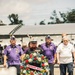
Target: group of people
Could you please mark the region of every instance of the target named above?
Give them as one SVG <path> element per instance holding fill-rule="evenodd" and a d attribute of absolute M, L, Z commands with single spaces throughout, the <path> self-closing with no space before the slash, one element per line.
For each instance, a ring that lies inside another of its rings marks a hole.
<path fill-rule="evenodd" d="M 65 33 L 62 38 L 62 40 L 60 44 L 56 47 L 54 43 L 53 43 L 50 35 L 47 35 L 45 38 L 45 43 L 44 43 L 40 45 L 39 44 L 39 48 L 37 45 L 37 41 L 34 40 L 29 42 L 28 47 L 24 46 L 22 47 L 18 45 L 16 45 L 16 39 L 13 35 L 10 39 L 10 45 L 5 48 L 4 53 L 4 66 L 5 68 L 8 63 L 8 68 L 11 67 L 15 67 L 17 70 L 17 75 L 20 75 L 20 66 L 21 60 L 22 62 L 25 55 L 26 54 L 31 54 L 33 52 L 37 52 L 41 53 L 47 57 L 49 65 L 50 71 L 50 75 L 54 75 L 54 64 L 57 63 L 59 64 L 60 71 L 60 75 L 66 75 L 66 69 L 68 73 L 68 75 L 73 75 L 73 62 L 75 65 L 75 51 L 74 47 L 69 41 L 69 39 L 67 35 Z M 74 57 L 74 62 L 73 60 Z"/>

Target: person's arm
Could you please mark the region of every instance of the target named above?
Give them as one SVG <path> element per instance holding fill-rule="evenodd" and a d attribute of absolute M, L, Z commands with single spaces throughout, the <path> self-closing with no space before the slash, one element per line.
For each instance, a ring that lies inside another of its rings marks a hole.
<path fill-rule="evenodd" d="M 4 55 L 4 67 L 8 66 L 7 65 L 6 63 L 7 61 L 7 57 L 8 56 Z"/>
<path fill-rule="evenodd" d="M 74 65 L 75 63 L 75 49 L 73 45 L 72 50 L 72 52 L 74 60 Z"/>
<path fill-rule="evenodd" d="M 57 55 L 57 63 L 60 64 L 59 55 L 59 53 L 55 54 Z"/>
<path fill-rule="evenodd" d="M 56 54 L 57 58 L 57 63 L 60 64 L 60 58 L 59 60 L 60 56 L 60 52 L 61 48 L 60 50 L 60 44 L 57 48 Z"/>
<path fill-rule="evenodd" d="M 25 56 L 24 52 L 23 51 L 21 47 L 20 50 L 20 58 L 22 62 Z"/>
<path fill-rule="evenodd" d="M 75 63 L 75 52 L 73 52 L 74 60 L 74 65 Z"/>
<path fill-rule="evenodd" d="M 54 54 L 54 59 L 53 64 L 55 64 L 56 60 L 56 54 Z"/>
<path fill-rule="evenodd" d="M 25 54 L 22 54 L 20 58 L 21 60 L 22 62 L 25 56 Z"/>
<path fill-rule="evenodd" d="M 54 59 L 53 64 L 55 64 L 56 60 L 56 45 L 54 48 Z"/>
<path fill-rule="evenodd" d="M 3 64 L 5 68 L 7 65 L 7 63 L 6 65 L 7 61 L 7 56 L 8 52 L 7 51 L 7 47 L 4 51 L 4 64 Z"/>

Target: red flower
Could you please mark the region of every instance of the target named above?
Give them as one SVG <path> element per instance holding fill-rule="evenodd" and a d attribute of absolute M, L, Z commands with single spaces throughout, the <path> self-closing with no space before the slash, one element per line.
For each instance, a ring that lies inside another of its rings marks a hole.
<path fill-rule="evenodd" d="M 40 73 L 39 75 L 41 75 Z"/>
<path fill-rule="evenodd" d="M 37 57 L 34 57 L 35 62 L 37 59 Z"/>
<path fill-rule="evenodd" d="M 29 70 L 28 66 L 27 68 L 26 66 L 26 70 Z"/>
<path fill-rule="evenodd" d="M 34 55 L 30 54 L 30 58 L 34 57 L 32 56 Z"/>
<path fill-rule="evenodd" d="M 43 67 L 46 65 L 43 63 L 42 66 Z"/>
<path fill-rule="evenodd" d="M 25 63 L 29 63 L 29 61 L 27 60 L 25 60 Z"/>
<path fill-rule="evenodd" d="M 25 67 L 21 66 L 20 65 L 20 69 L 23 69 Z"/>
<path fill-rule="evenodd" d="M 40 57 L 44 60 L 44 56 Z"/>

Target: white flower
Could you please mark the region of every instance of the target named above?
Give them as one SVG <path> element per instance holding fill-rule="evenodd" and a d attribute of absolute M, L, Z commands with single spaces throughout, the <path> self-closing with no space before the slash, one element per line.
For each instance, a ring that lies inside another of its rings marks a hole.
<path fill-rule="evenodd" d="M 37 54 L 35 53 L 33 53 L 33 56 L 37 56 Z"/>
<path fill-rule="evenodd" d="M 32 59 L 29 59 L 29 62 L 32 62 Z"/>
<path fill-rule="evenodd" d="M 37 61 L 41 61 L 41 58 L 38 57 L 37 59 L 39 60 Z"/>
<path fill-rule="evenodd" d="M 23 73 L 26 73 L 26 70 L 24 70 Z"/>
<path fill-rule="evenodd" d="M 47 72 L 49 72 L 49 69 L 46 69 Z"/>
<path fill-rule="evenodd" d="M 45 62 L 45 66 L 49 65 L 47 64 L 49 63 Z"/>

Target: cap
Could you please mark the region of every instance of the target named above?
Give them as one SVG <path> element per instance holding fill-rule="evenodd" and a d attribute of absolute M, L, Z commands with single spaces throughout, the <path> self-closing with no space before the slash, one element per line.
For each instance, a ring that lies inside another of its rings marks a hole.
<path fill-rule="evenodd" d="M 37 43 L 37 40 L 36 39 L 33 39 L 29 42 L 33 44 Z"/>
<path fill-rule="evenodd" d="M 47 39 L 51 39 L 50 35 L 48 35 L 44 38 Z"/>
<path fill-rule="evenodd" d="M 33 44 L 36 44 L 38 42 L 36 41 L 29 41 Z"/>
<path fill-rule="evenodd" d="M 10 39 L 11 40 L 15 40 L 15 36 L 11 36 Z"/>
<path fill-rule="evenodd" d="M 30 43 L 34 44 L 37 43 L 37 38 L 35 37 L 36 38 L 32 38 L 30 41 Z"/>

